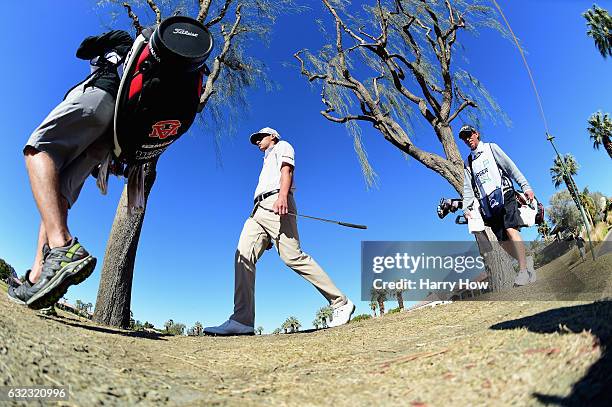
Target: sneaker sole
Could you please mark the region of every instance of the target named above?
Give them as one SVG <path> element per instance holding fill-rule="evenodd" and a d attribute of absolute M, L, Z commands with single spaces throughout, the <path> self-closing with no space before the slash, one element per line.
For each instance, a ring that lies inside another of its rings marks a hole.
<path fill-rule="evenodd" d="M 224 334 L 216 333 L 204 332 L 204 336 L 217 336 L 221 337 L 238 336 L 254 336 L 255 334 L 254 332 L 246 333 L 232 333 Z"/>
<path fill-rule="evenodd" d="M 35 309 L 45 308 L 55 304 L 59 299 L 65 295 L 70 286 L 79 284 L 91 275 L 96 267 L 97 259 L 90 255 L 83 259 L 71 263 L 60 269 L 48 285 L 43 288 L 31 298 L 27 302 L 28 307 Z"/>
<path fill-rule="evenodd" d="M 22 305 L 27 305 L 26 302 L 25 302 L 18 298 L 11 296 L 7 291 L 7 296 L 10 301 L 17 304 Z"/>

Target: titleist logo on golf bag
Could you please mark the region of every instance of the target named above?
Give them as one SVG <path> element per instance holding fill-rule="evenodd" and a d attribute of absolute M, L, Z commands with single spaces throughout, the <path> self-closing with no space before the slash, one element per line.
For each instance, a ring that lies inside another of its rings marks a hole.
<path fill-rule="evenodd" d="M 146 30 L 137 38 L 126 62 L 115 110 L 115 155 L 122 161 L 128 164 L 142 164 L 155 158 L 190 128 L 196 116 L 202 91 L 204 62 L 213 46 L 210 34 L 202 24 L 195 20 L 182 16 L 175 16 L 163 21 L 153 32 Z"/>
<path fill-rule="evenodd" d="M 198 37 L 198 35 L 200 34 L 191 32 L 185 29 L 177 28 L 175 28 L 173 32 L 173 34 L 179 34 L 194 37 Z"/>

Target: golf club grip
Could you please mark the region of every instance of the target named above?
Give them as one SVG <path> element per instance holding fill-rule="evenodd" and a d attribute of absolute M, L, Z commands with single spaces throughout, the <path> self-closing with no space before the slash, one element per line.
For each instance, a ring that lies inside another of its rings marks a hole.
<path fill-rule="evenodd" d="M 354 224 L 350 223 L 342 222 L 337 222 L 339 225 L 352 228 L 363 229 L 367 229 L 367 226 L 365 225 Z"/>

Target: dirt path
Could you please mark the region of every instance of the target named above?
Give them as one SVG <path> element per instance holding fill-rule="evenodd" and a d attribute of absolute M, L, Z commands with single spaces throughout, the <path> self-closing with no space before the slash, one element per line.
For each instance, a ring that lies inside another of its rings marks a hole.
<path fill-rule="evenodd" d="M 8 301 L 0 291 L 0 375 L 5 385 L 69 385 L 71 390 L 70 405 L 203 405 L 394 405 L 432 406 L 447 405 L 530 405 L 551 402 L 562 405 L 603 403 L 612 385 L 612 358 L 609 351 L 612 338 L 612 301 L 586 302 L 461 302 L 387 316 L 314 333 L 233 338 L 150 336 L 96 325 L 63 312 L 58 318 L 45 317 Z M 598 263 L 592 270 L 605 273 L 610 263 Z"/>

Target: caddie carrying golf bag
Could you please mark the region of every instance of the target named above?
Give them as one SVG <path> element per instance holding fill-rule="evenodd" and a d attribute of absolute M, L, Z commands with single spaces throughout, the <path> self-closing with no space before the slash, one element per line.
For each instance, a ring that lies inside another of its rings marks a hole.
<path fill-rule="evenodd" d="M 153 30 L 147 28 L 137 37 L 132 48 L 127 56 L 115 108 L 114 135 L 114 155 L 121 161 L 129 166 L 143 164 L 158 156 L 191 127 L 197 113 L 202 90 L 203 74 L 208 71 L 205 62 L 213 47 L 213 39 L 210 33 L 200 22 L 185 16 L 174 16 L 165 20 Z"/>

